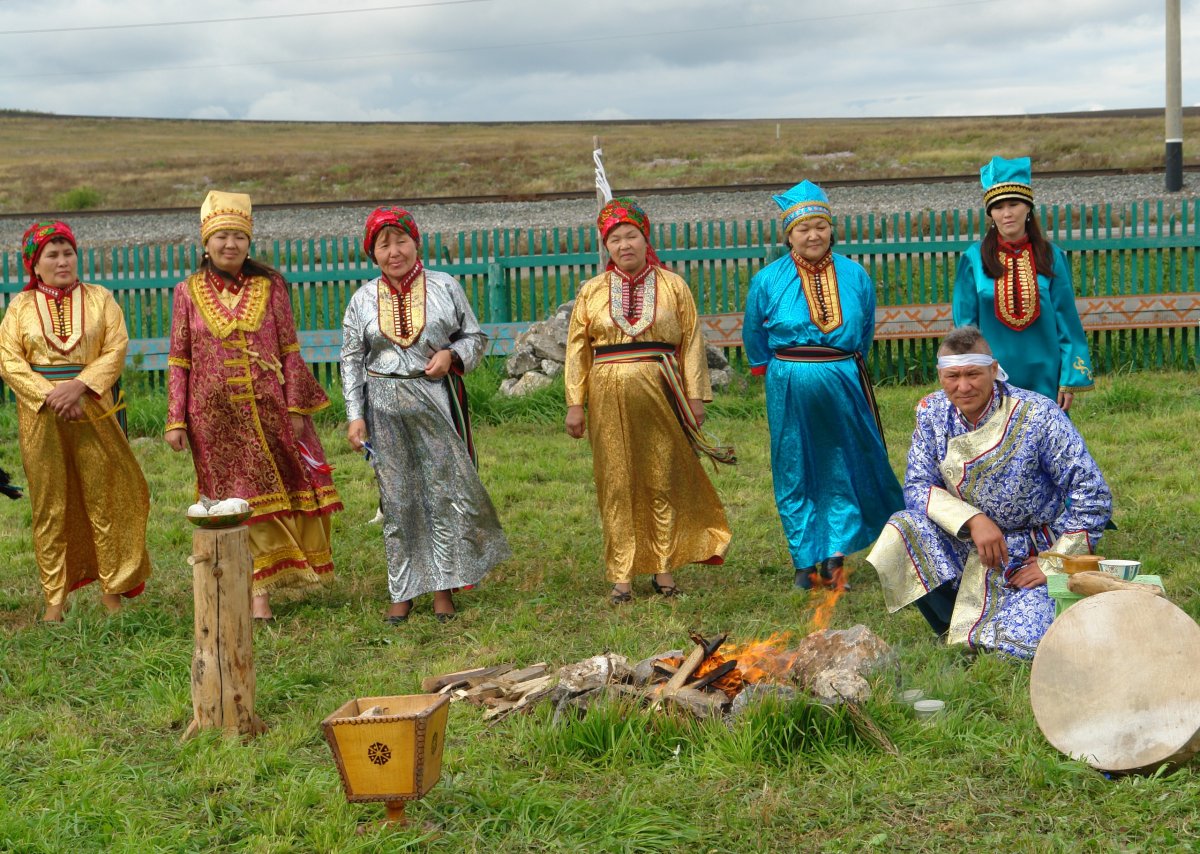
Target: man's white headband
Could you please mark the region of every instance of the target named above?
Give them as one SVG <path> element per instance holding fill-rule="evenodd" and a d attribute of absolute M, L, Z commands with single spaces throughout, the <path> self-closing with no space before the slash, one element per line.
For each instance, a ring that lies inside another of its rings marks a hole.
<path fill-rule="evenodd" d="M 998 370 L 997 377 L 1000 381 L 1008 381 L 1008 375 L 992 355 L 980 353 L 967 353 L 954 355 L 939 355 L 937 361 L 937 367 L 939 371 L 950 368 L 973 366 L 989 367 L 993 364 L 997 365 Z"/>

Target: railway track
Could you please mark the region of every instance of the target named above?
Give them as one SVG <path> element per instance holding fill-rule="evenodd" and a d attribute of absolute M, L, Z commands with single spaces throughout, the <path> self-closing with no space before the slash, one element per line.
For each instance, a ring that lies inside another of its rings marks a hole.
<path fill-rule="evenodd" d="M 594 198 L 594 190 L 582 191 L 404 198 L 405 204 L 412 207 L 434 205 L 564 201 Z M 733 193 L 760 193 L 786 190 L 792 183 L 756 183 L 748 184 L 646 188 L 622 188 L 613 192 L 638 197 Z M 822 180 L 821 185 L 826 188 L 837 188 L 956 183 L 978 181 L 977 175 L 916 176 L 839 180 Z M 255 211 L 348 208 L 366 208 L 395 203 L 395 198 L 278 203 L 255 203 Z M 195 214 L 195 205 L 184 207 L 164 207 L 69 211 L 71 219 L 150 215 Z M 1085 170 L 1041 171 L 1034 173 L 1036 179 L 1061 179 L 1132 175 L 1160 174 L 1162 170 L 1157 168 L 1112 168 Z M 62 210 L 0 214 L 0 219 L 17 219 L 26 221 L 63 216 Z M 1200 162 L 1183 166 L 1186 173 L 1200 173 Z"/>

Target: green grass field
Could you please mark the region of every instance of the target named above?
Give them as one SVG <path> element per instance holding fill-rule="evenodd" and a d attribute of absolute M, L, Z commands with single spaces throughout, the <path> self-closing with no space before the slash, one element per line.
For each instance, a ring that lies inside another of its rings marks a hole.
<path fill-rule="evenodd" d="M 786 549 L 771 495 L 766 426 L 758 387 L 719 400 L 710 427 L 737 444 L 741 464 L 715 476 L 736 535 L 727 566 L 679 571 L 686 596 L 674 602 L 653 598 L 640 583 L 634 603 L 618 611 L 607 605 L 589 450 L 560 430 L 561 399 L 551 391 L 524 405 L 492 400 L 486 378 L 479 392 L 481 469 L 516 555 L 473 592 L 459 596 L 459 621 L 437 624 L 424 600 L 403 628 L 384 626 L 385 576 L 379 529 L 368 526 L 376 494 L 365 464 L 349 450 L 332 416 L 322 423 L 325 441 L 347 509 L 334 520 L 335 580 L 304 600 L 276 601 L 277 624 L 256 630 L 257 710 L 271 730 L 249 744 L 211 734 L 180 744 L 190 713 L 189 677 L 192 640 L 190 529 L 182 514 L 191 497 L 191 464 L 153 435 L 135 442 L 153 494 L 150 548 L 155 570 L 148 592 L 115 618 L 106 618 L 92 589 L 77 592 L 64 626 L 39 626 L 41 595 L 30 543 L 28 502 L 0 502 L 0 850 L 16 852 L 651 851 L 1200 851 L 1200 767 L 1111 781 L 1058 753 L 1043 740 L 1029 710 L 1027 664 L 938 647 L 916 612 L 887 616 L 873 571 L 860 571 L 832 617 L 835 629 L 864 622 L 899 651 L 901 684 L 878 684 L 869 711 L 901 750 L 891 758 L 837 725 L 808 729 L 803 708 L 769 709 L 731 728 L 617 708 L 599 709 L 581 721 L 554 728 L 546 708 L 491 725 L 474 706 L 452 705 L 442 780 L 424 800 L 409 806 L 410 828 L 356 836 L 357 824 L 383 815 L 380 805 L 347 805 L 318 722 L 351 696 L 417 692 L 421 677 L 474 665 L 505 662 L 565 664 L 608 650 L 636 659 L 687 643 L 688 628 L 744 639 L 809 629 L 813 600 L 792 591 Z M 1116 492 L 1118 530 L 1105 539 L 1105 553 L 1140 557 L 1191 617 L 1200 616 L 1200 517 L 1194 432 L 1200 401 L 1194 372 L 1106 376 L 1073 414 Z M 890 386 L 879 391 L 894 467 L 901 472 L 919 388 Z M 910 686 L 947 701 L 947 715 L 933 728 L 919 725 L 890 698 Z M 0 409 L 1 465 L 20 471 L 11 406 Z M 156 433 L 160 424 L 151 401 L 136 412 L 140 433 Z"/>
<path fill-rule="evenodd" d="M 593 138 L 600 137 L 608 172 L 622 189 L 734 184 L 790 183 L 805 175 L 817 181 L 940 175 L 972 175 L 997 152 L 1030 154 L 1037 170 L 1162 167 L 1162 115 L 1117 113 L 1044 116 L 848 119 L 586 122 L 507 124 L 299 123 L 87 118 L 0 111 L 0 213 L 166 206 L 197 207 L 209 188 L 251 193 L 256 203 L 591 191 Z M 1200 135 L 1200 111 L 1186 110 L 1183 131 L 1188 140 Z"/>

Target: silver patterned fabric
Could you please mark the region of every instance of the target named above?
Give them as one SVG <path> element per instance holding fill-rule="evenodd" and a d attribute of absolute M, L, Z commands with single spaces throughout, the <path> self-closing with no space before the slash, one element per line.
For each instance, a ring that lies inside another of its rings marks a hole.
<path fill-rule="evenodd" d="M 425 328 L 409 348 L 402 348 L 380 333 L 377 304 L 380 278 L 367 283 L 352 297 L 343 320 L 342 377 L 348 420 L 364 418 L 375 454 L 375 467 L 380 490 L 390 599 L 399 603 L 429 592 L 477 584 L 491 568 L 511 555 L 492 502 L 472 464 L 467 448 L 454 429 L 446 383 L 422 378 L 397 378 L 420 374 L 431 354 L 446 347 L 455 350 L 466 372 L 478 365 L 487 341 L 459 283 L 447 274 L 426 270 Z"/>

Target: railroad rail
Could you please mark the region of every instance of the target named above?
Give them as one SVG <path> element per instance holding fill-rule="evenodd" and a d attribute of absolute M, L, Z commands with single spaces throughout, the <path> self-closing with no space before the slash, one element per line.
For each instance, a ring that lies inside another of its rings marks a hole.
<path fill-rule="evenodd" d="M 436 205 L 569 201 L 595 198 L 594 189 L 575 191 L 404 198 L 405 205 L 412 207 Z M 25 221 L 60 217 L 67 213 L 73 219 L 125 216 L 194 215 L 196 209 L 193 205 L 184 207 L 165 207 L 8 213 L 0 214 L 0 220 L 13 219 Z M 640 197 L 751 192 L 758 193 L 782 191 L 790 187 L 792 183 L 754 183 L 746 184 L 637 188 L 620 188 L 615 194 Z M 978 175 L 905 176 L 861 179 L 821 180 L 824 188 L 846 188 L 977 182 Z M 255 211 L 315 210 L 337 208 L 367 208 L 396 203 L 396 198 L 273 203 L 255 203 Z M 1104 168 L 1083 170 L 1037 171 L 1033 176 L 1038 179 L 1059 179 L 1158 174 L 1162 172 L 1161 168 Z M 1200 163 L 1184 164 L 1184 172 L 1200 173 Z"/>

